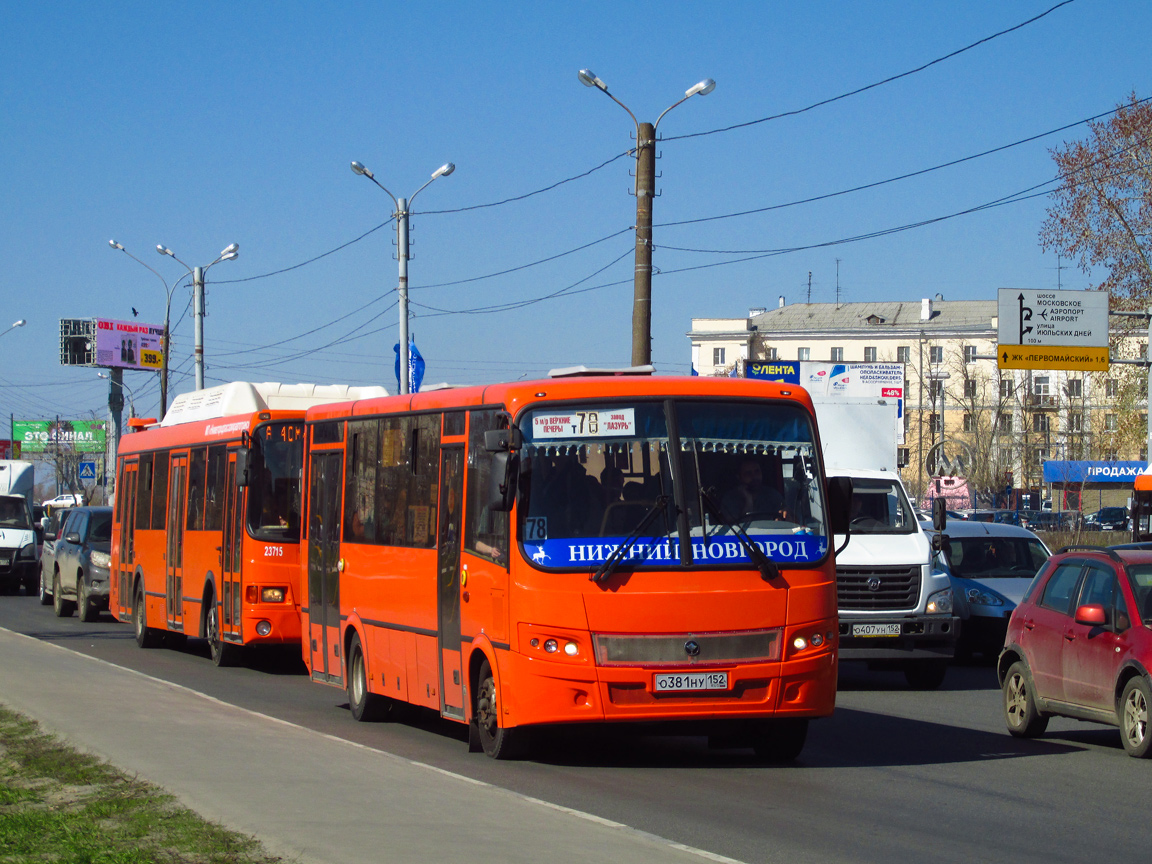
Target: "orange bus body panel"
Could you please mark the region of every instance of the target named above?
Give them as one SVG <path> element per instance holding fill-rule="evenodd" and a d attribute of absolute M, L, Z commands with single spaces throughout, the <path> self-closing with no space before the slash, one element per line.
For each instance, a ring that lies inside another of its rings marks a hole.
<path fill-rule="evenodd" d="M 135 593 L 143 592 L 148 627 L 198 637 L 206 636 L 204 598 L 210 587 L 219 604 L 223 561 L 223 540 L 227 519 L 221 528 L 198 530 L 181 527 L 182 579 L 179 597 L 172 596 L 166 577 L 169 545 L 170 500 L 150 505 L 151 513 L 163 512 L 164 529 L 135 528 L 134 513 L 128 513 L 119 490 L 113 525 L 110 611 L 119 621 L 132 622 Z M 241 514 L 239 534 L 240 549 L 239 614 L 226 639 L 237 644 L 298 644 L 301 639 L 299 582 L 301 569 L 299 542 L 260 541 L 249 534 Z M 144 429 L 123 436 L 117 449 L 118 477 L 123 478 L 126 465 L 138 467 L 141 457 L 158 456 L 163 459 L 223 445 L 229 454 L 241 445 L 242 436 L 267 423 L 303 423 L 304 412 L 276 410 Z M 225 488 L 223 479 L 214 484 L 206 480 L 203 494 L 210 496 L 243 493 L 239 487 Z M 283 601 L 265 603 L 259 595 L 264 587 L 284 589 Z M 266 621 L 269 631 L 263 635 L 255 629 Z M 165 482 L 163 495 L 171 494 L 170 476 Z M 234 506 L 244 507 L 243 495 L 234 499 Z M 188 489 L 179 512 L 186 513 Z M 144 491 L 133 488 L 134 499 Z M 135 509 L 135 499 L 126 506 Z"/>
<path fill-rule="evenodd" d="M 835 706 L 838 628 L 834 561 L 830 552 L 810 568 L 779 565 L 780 579 L 767 580 L 755 569 L 628 569 L 599 584 L 589 580 L 590 571 L 558 572 L 535 567 L 514 536 L 505 567 L 466 548 L 460 553 L 459 640 L 466 698 L 463 716 L 443 715 L 466 722 L 472 719 L 476 669 L 483 658 L 490 662 L 500 695 L 501 726 L 590 722 L 748 719 L 827 716 Z M 402 548 L 340 540 L 339 557 L 340 656 L 356 633 L 364 647 L 368 692 L 436 709 L 444 705 L 437 686 L 454 686 L 440 668 L 436 548 Z M 587 377 L 501 384 L 323 405 L 307 410 L 307 428 L 366 419 L 499 408 L 517 419 L 523 409 L 556 403 L 672 399 L 766 400 L 801 408 L 816 429 L 811 400 L 800 386 L 739 379 L 632 377 Z M 641 663 L 600 664 L 593 640 L 607 636 L 647 637 L 739 634 L 775 630 L 776 657 L 698 666 L 728 673 L 729 685 L 723 692 L 655 693 L 654 674 L 689 668 L 687 661 L 674 667 Z M 552 638 L 578 643 L 578 655 L 548 654 L 529 643 Z M 321 675 L 307 644 L 302 653 L 315 679 L 346 687 L 348 673 Z M 302 592 L 309 590 L 308 537 L 303 537 L 301 555 Z M 306 446 L 304 524 L 309 524 L 310 459 Z M 799 650 L 792 643 L 815 634 L 824 640 Z M 345 472 L 351 470 L 351 446 L 345 437 Z M 351 519 L 341 491 L 342 521 Z M 819 437 L 810 442 L 819 460 Z M 459 446 L 455 437 L 442 448 Z"/>

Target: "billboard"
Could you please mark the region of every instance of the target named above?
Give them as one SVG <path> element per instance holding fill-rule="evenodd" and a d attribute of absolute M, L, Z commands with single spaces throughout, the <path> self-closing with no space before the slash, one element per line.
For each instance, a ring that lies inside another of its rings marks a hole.
<path fill-rule="evenodd" d="M 163 339 L 163 327 L 159 325 L 96 318 L 96 366 L 143 370 L 159 370 L 162 365 Z"/>
<path fill-rule="evenodd" d="M 897 405 L 897 433 L 899 442 L 904 443 L 903 431 L 905 363 L 842 363 L 807 361 L 749 361 L 745 367 L 745 377 L 801 385 L 813 395 L 878 398 L 895 398 Z"/>
<path fill-rule="evenodd" d="M 13 421 L 14 436 L 23 454 L 50 452 L 57 449 L 67 449 L 75 452 L 102 453 L 106 450 L 106 425 L 105 421 L 55 420 L 43 420 L 41 421 Z"/>

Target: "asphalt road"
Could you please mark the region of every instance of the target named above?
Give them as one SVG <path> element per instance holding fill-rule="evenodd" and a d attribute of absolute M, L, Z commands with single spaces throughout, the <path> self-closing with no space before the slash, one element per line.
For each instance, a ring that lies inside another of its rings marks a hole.
<path fill-rule="evenodd" d="M 776 768 L 754 764 L 746 751 L 710 751 L 703 739 L 605 734 L 597 729 L 545 740 L 531 761 L 497 762 L 467 751 L 462 729 L 421 711 L 398 723 L 358 724 L 351 718 L 343 691 L 310 682 L 294 652 L 272 651 L 252 655 L 244 667 L 213 668 L 204 642 L 190 639 L 185 650 L 139 650 L 128 627 L 105 615 L 93 625 L 56 617 L 32 597 L 0 597 L 0 626 L 203 692 L 217 699 L 559 805 L 591 813 L 708 852 L 747 862 L 905 861 L 926 858 L 936 861 L 1006 860 L 1053 863 L 1142 856 L 1147 847 L 1145 795 L 1152 777 L 1152 764 L 1126 757 L 1115 729 L 1056 719 L 1040 741 L 1017 741 L 1004 733 L 994 670 L 988 665 L 954 666 L 939 692 L 909 692 L 901 675 L 843 666 L 836 715 L 812 725 L 806 748 L 795 767 Z"/>

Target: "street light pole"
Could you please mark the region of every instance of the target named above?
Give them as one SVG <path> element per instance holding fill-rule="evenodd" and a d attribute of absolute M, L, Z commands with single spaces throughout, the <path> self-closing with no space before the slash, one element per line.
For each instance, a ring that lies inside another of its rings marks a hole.
<path fill-rule="evenodd" d="M 0 333 L 0 338 L 15 329 L 25 326 L 27 322 L 25 319 L 20 319 L 15 322 L 8 328 Z"/>
<path fill-rule="evenodd" d="M 169 256 L 188 269 L 181 277 L 193 274 L 194 296 L 194 326 L 195 390 L 204 390 L 203 335 L 204 297 L 205 274 L 207 270 L 216 263 L 238 257 L 238 244 L 232 243 L 221 252 L 220 256 L 205 267 L 191 267 L 175 256 L 171 250 L 162 244 L 157 244 L 157 253 Z"/>
<path fill-rule="evenodd" d="M 707 95 L 715 89 L 715 80 L 708 78 L 698 83 L 685 92 L 685 96 L 664 110 L 653 124 L 639 122 L 631 110 L 610 93 L 606 84 L 587 68 L 578 72 L 578 79 L 587 86 L 598 88 L 629 114 L 636 126 L 636 236 L 632 341 L 632 366 L 648 365 L 651 361 L 651 292 L 652 270 L 652 225 L 655 172 L 655 133 L 659 123 L 667 113 L 694 95 Z"/>
<path fill-rule="evenodd" d="M 393 215 L 397 222 L 397 250 L 399 265 L 398 301 L 399 305 L 399 343 L 401 347 L 399 381 L 399 390 L 402 395 L 410 393 L 409 365 L 411 361 L 408 330 L 408 279 L 409 233 L 408 221 L 410 213 L 410 205 L 418 193 L 439 177 L 450 175 L 455 169 L 454 163 L 446 163 L 436 170 L 426 182 L 407 199 L 397 198 L 374 177 L 373 173 L 358 161 L 351 161 L 351 169 L 356 175 L 365 176 L 392 198 L 396 209 Z"/>
<path fill-rule="evenodd" d="M 170 334 L 169 329 L 172 294 L 180 279 L 170 287 L 167 282 L 161 274 L 143 261 L 130 253 L 123 246 L 113 239 L 109 241 L 109 245 L 112 249 L 122 251 L 131 258 L 149 270 L 160 279 L 165 289 L 165 311 L 163 331 L 163 347 L 161 361 L 160 403 L 160 417 L 163 418 L 166 412 L 167 402 Z"/>

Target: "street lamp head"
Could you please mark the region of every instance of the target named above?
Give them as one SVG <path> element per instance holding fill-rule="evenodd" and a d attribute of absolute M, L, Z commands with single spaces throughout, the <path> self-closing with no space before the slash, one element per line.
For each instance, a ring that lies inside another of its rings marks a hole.
<path fill-rule="evenodd" d="M 374 175 L 361 163 L 357 161 L 351 161 L 351 168 L 355 174 L 368 177 L 370 179 L 374 179 Z"/>
<path fill-rule="evenodd" d="M 238 251 L 228 251 L 221 255 L 220 260 L 225 261 L 232 260 L 238 257 Z"/>
<path fill-rule="evenodd" d="M 581 69 L 578 73 L 578 78 L 585 86 L 592 87 L 597 87 L 602 90 L 607 91 L 607 85 L 600 79 L 590 69 Z"/>
<path fill-rule="evenodd" d="M 174 257 L 174 256 L 171 250 L 161 244 L 157 244 L 156 248 L 159 254 L 170 256 Z"/>
<path fill-rule="evenodd" d="M 222 251 L 221 256 L 223 260 L 227 260 L 231 257 L 236 257 L 239 247 L 237 243 L 232 243 Z"/>
<path fill-rule="evenodd" d="M 108 380 L 110 377 L 107 373 L 101 372 L 97 372 L 97 376 L 98 378 Z"/>
<path fill-rule="evenodd" d="M 715 89 L 716 83 L 712 78 L 707 78 L 697 84 L 685 92 L 685 99 L 694 95 L 707 95 Z"/>
<path fill-rule="evenodd" d="M 110 247 L 116 250 L 124 250 L 123 246 L 113 239 L 110 239 L 109 242 Z"/>
<path fill-rule="evenodd" d="M 22 327 L 26 325 L 26 319 L 20 319 L 13 323 L 12 327 L 14 328 L 18 327 Z"/>
<path fill-rule="evenodd" d="M 431 179 L 436 179 L 442 176 L 447 176 L 453 173 L 455 169 L 455 165 L 452 163 L 446 163 L 439 168 L 431 175 Z"/>

